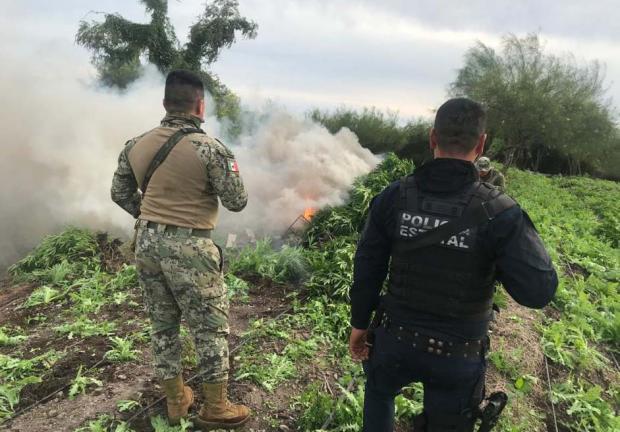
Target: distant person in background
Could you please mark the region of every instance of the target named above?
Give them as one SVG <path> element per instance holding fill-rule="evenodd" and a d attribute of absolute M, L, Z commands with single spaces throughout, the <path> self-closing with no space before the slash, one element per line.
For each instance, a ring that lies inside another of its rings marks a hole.
<path fill-rule="evenodd" d="M 195 342 L 199 373 L 203 380 L 204 404 L 193 422 L 206 430 L 236 428 L 245 423 L 250 415 L 247 407 L 230 403 L 227 397 L 229 355 L 227 337 L 229 333 L 228 315 L 229 305 L 222 269 L 222 251 L 210 237 L 217 222 L 219 202 L 230 211 L 239 212 L 246 206 L 248 197 L 233 153 L 218 140 L 208 136 L 200 128 L 205 112 L 204 87 L 200 78 L 190 71 L 176 70 L 167 75 L 163 104 L 167 113 L 158 127 L 128 141 L 120 154 L 111 189 L 112 200 L 136 218 L 136 265 L 151 324 L 151 335 L 155 372 L 166 394 L 169 423 L 176 424 L 187 415 L 194 398 L 191 388 L 185 385 L 182 376 L 180 329 L 181 317 L 185 319 Z"/>
<path fill-rule="evenodd" d="M 487 157 L 480 157 L 476 163 L 476 166 L 479 172 L 480 177 L 480 181 L 488 183 L 496 187 L 503 192 L 505 189 L 505 179 L 502 173 L 492 167 L 490 159 Z"/>

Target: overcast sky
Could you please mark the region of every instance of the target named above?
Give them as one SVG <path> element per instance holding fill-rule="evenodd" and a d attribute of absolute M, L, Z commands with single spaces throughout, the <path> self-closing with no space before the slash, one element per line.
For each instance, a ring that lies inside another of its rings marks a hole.
<path fill-rule="evenodd" d="M 447 85 L 453 80 L 467 50 L 478 40 L 498 48 L 503 35 L 510 32 L 520 35 L 539 31 L 549 52 L 558 54 L 573 53 L 579 62 L 598 60 L 606 65 L 607 85 L 615 106 L 620 105 L 620 43 L 620 11 L 617 0 L 551 0 L 499 1 L 329 0 L 240 0 L 241 13 L 259 23 L 258 36 L 253 40 L 242 40 L 224 52 L 213 69 L 249 105 L 259 105 L 270 99 L 300 113 L 314 107 L 332 108 L 342 105 L 354 107 L 372 106 L 399 111 L 402 116 L 429 115 L 445 98 Z M 73 43 L 79 19 L 98 19 L 91 11 L 117 12 L 137 22 L 147 19 L 141 4 L 132 0 L 2 0 L 4 10 L 0 19 L 0 53 L 5 60 L 13 53 L 36 56 L 53 66 L 53 55 L 76 62 L 76 77 L 92 73 L 88 61 L 89 53 Z M 188 28 L 204 7 L 204 0 L 169 0 L 170 15 L 178 36 L 184 40 Z"/>

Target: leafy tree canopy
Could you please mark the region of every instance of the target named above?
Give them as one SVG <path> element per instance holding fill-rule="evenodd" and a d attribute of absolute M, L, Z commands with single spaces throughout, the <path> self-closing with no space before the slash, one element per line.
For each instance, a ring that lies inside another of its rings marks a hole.
<path fill-rule="evenodd" d="M 559 57 L 546 54 L 537 34 L 521 38 L 511 35 L 504 38 L 501 54 L 480 42 L 468 51 L 465 57 L 465 64 L 458 72 L 457 78 L 451 85 L 451 93 L 455 96 L 466 96 L 484 103 L 489 109 L 488 129 L 491 154 L 520 167 L 550 172 L 579 173 L 585 171 L 602 174 L 614 172 L 619 161 L 611 162 L 608 155 L 615 154 L 616 160 L 620 151 L 620 142 L 610 101 L 605 97 L 604 76 L 600 64 L 596 62 L 583 66 L 577 64 L 572 57 Z"/>
<path fill-rule="evenodd" d="M 98 70 L 100 79 L 103 84 L 123 89 L 142 74 L 144 62 L 153 63 L 164 75 L 174 69 L 181 68 L 190 70 L 199 74 L 205 83 L 206 87 L 215 99 L 218 117 L 226 117 L 238 122 L 240 110 L 239 99 L 207 68 L 217 59 L 223 48 L 232 46 L 239 31 L 243 37 L 252 39 L 256 36 L 257 24 L 240 15 L 237 0 L 213 0 L 207 3 L 204 11 L 190 28 L 187 42 L 182 47 L 168 18 L 168 0 L 141 0 L 151 17 L 150 23 L 134 23 L 117 14 L 105 14 L 102 22 L 81 22 L 76 37 L 76 42 L 92 51 L 92 61 Z"/>

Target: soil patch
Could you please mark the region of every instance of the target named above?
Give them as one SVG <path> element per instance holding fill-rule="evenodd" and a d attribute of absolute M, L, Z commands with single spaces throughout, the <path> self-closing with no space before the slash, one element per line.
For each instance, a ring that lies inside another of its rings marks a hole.
<path fill-rule="evenodd" d="M 10 286 L 8 281 L 4 281 L 1 289 L 0 290 L 0 325 L 16 325 L 21 324 L 30 313 L 30 312 L 24 309 L 17 309 L 17 307 L 25 301 L 36 287 L 34 284 L 23 284 L 12 286 Z"/>
<path fill-rule="evenodd" d="M 103 387 L 91 390 L 87 394 L 79 396 L 73 400 L 68 399 L 66 390 L 47 403 L 41 405 L 17 418 L 5 426 L 6 430 L 13 432 L 29 432 L 33 431 L 42 432 L 73 431 L 89 420 L 95 418 L 102 412 L 108 413 L 119 418 L 120 414 L 115 406 L 118 400 L 138 399 L 140 394 L 151 386 L 150 366 L 137 364 L 125 364 L 116 371 L 115 375 L 106 380 Z"/>

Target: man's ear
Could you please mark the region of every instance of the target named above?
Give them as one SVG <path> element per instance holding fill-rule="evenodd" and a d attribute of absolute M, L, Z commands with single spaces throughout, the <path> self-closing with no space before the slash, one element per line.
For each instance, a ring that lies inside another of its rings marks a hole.
<path fill-rule="evenodd" d="M 485 144 L 486 144 L 487 134 L 483 134 L 478 138 L 478 142 L 474 150 L 475 150 L 476 158 L 480 157 L 484 152 Z"/>
<path fill-rule="evenodd" d="M 205 100 L 203 99 L 198 99 L 195 110 L 199 117 L 204 120 L 205 108 Z"/>
<path fill-rule="evenodd" d="M 438 146 L 438 139 L 437 134 L 435 128 L 431 128 L 430 130 L 429 137 L 429 148 L 432 154 L 435 150 Z"/>

